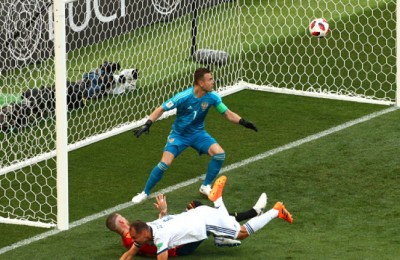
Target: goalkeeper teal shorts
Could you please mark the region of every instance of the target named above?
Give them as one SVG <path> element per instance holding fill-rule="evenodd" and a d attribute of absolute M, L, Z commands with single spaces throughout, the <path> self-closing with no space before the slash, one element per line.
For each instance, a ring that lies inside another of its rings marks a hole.
<path fill-rule="evenodd" d="M 181 135 L 172 130 L 170 134 L 167 139 L 167 142 L 165 146 L 164 150 L 172 153 L 175 157 L 175 158 L 179 156 L 187 147 L 191 147 L 198 151 L 199 155 L 204 154 L 208 154 L 208 150 L 211 145 L 218 142 L 210 135 L 205 130 L 194 133 L 190 135 Z"/>

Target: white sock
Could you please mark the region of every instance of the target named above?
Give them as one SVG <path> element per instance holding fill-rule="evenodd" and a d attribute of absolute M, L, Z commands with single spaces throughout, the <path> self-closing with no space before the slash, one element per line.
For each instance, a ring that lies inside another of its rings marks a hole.
<path fill-rule="evenodd" d="M 229 213 L 226 208 L 222 199 L 222 197 L 218 198 L 215 202 L 214 200 L 214 207 L 219 210 L 222 211 L 224 211 L 228 216 L 229 214 Z"/>
<path fill-rule="evenodd" d="M 251 219 L 246 223 L 244 225 L 249 235 L 250 235 L 256 232 L 262 228 L 266 225 L 273 219 L 278 217 L 279 210 L 274 209 L 270 209 L 270 210 L 259 216 L 255 217 Z"/>

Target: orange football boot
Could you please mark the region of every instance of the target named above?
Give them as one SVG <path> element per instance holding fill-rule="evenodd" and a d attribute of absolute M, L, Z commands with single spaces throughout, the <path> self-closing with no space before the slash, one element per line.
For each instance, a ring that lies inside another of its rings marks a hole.
<path fill-rule="evenodd" d="M 276 203 L 273 208 L 279 211 L 278 216 L 280 218 L 285 220 L 290 223 L 294 222 L 293 221 L 292 215 L 290 213 L 285 207 L 283 203 L 281 202 L 276 202 Z"/>
<path fill-rule="evenodd" d="M 211 191 L 208 196 L 209 200 L 215 202 L 218 198 L 222 197 L 222 192 L 224 188 L 226 181 L 227 181 L 227 177 L 225 176 L 221 176 L 215 181 Z"/>

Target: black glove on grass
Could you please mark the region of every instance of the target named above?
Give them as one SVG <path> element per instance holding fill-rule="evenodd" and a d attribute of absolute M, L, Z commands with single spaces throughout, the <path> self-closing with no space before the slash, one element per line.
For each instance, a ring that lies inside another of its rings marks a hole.
<path fill-rule="evenodd" d="M 145 124 L 139 128 L 137 128 L 133 130 L 134 134 L 137 138 L 144 133 L 148 134 L 149 132 L 149 130 L 153 122 L 151 120 L 147 120 Z"/>
<path fill-rule="evenodd" d="M 239 122 L 239 124 L 245 127 L 253 130 L 257 132 L 258 131 L 257 127 L 253 123 L 242 118 L 241 118 Z"/>

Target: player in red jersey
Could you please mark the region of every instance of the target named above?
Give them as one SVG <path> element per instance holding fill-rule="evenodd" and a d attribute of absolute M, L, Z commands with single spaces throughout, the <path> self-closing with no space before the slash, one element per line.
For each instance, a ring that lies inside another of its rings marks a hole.
<path fill-rule="evenodd" d="M 132 246 L 134 242 L 130 235 L 129 231 L 129 227 L 130 223 L 129 222 L 126 218 L 121 215 L 117 213 L 112 213 L 107 219 L 106 226 L 111 230 L 121 235 L 122 241 L 123 246 L 128 249 Z M 157 248 L 153 245 L 148 244 L 144 244 L 140 249 L 139 253 L 142 255 L 147 256 L 156 256 L 157 254 Z M 171 256 L 176 256 L 176 248 L 173 248 L 168 250 L 168 254 Z"/>
<path fill-rule="evenodd" d="M 128 249 L 131 248 L 134 243 L 129 231 L 130 222 L 124 217 L 118 213 L 114 213 L 109 215 L 106 221 L 106 226 L 112 231 L 118 233 L 121 237 L 123 246 Z M 246 220 L 261 214 L 266 206 L 267 200 L 266 194 L 262 193 L 257 202 L 249 211 L 230 213 L 238 221 Z M 198 241 L 168 249 L 168 253 L 169 257 L 188 255 L 192 253 L 201 243 L 203 241 Z M 221 237 L 215 237 L 215 245 L 219 247 L 231 247 L 240 245 L 240 241 Z M 160 210 L 159 217 L 161 218 L 167 214 L 167 205 L 165 195 L 158 195 L 156 198 L 157 203 L 154 203 L 155 207 Z M 145 256 L 157 256 L 157 247 L 152 244 L 144 244 L 140 246 L 139 254 Z M 187 210 L 195 208 L 203 204 L 198 201 L 191 201 L 187 206 Z"/>

